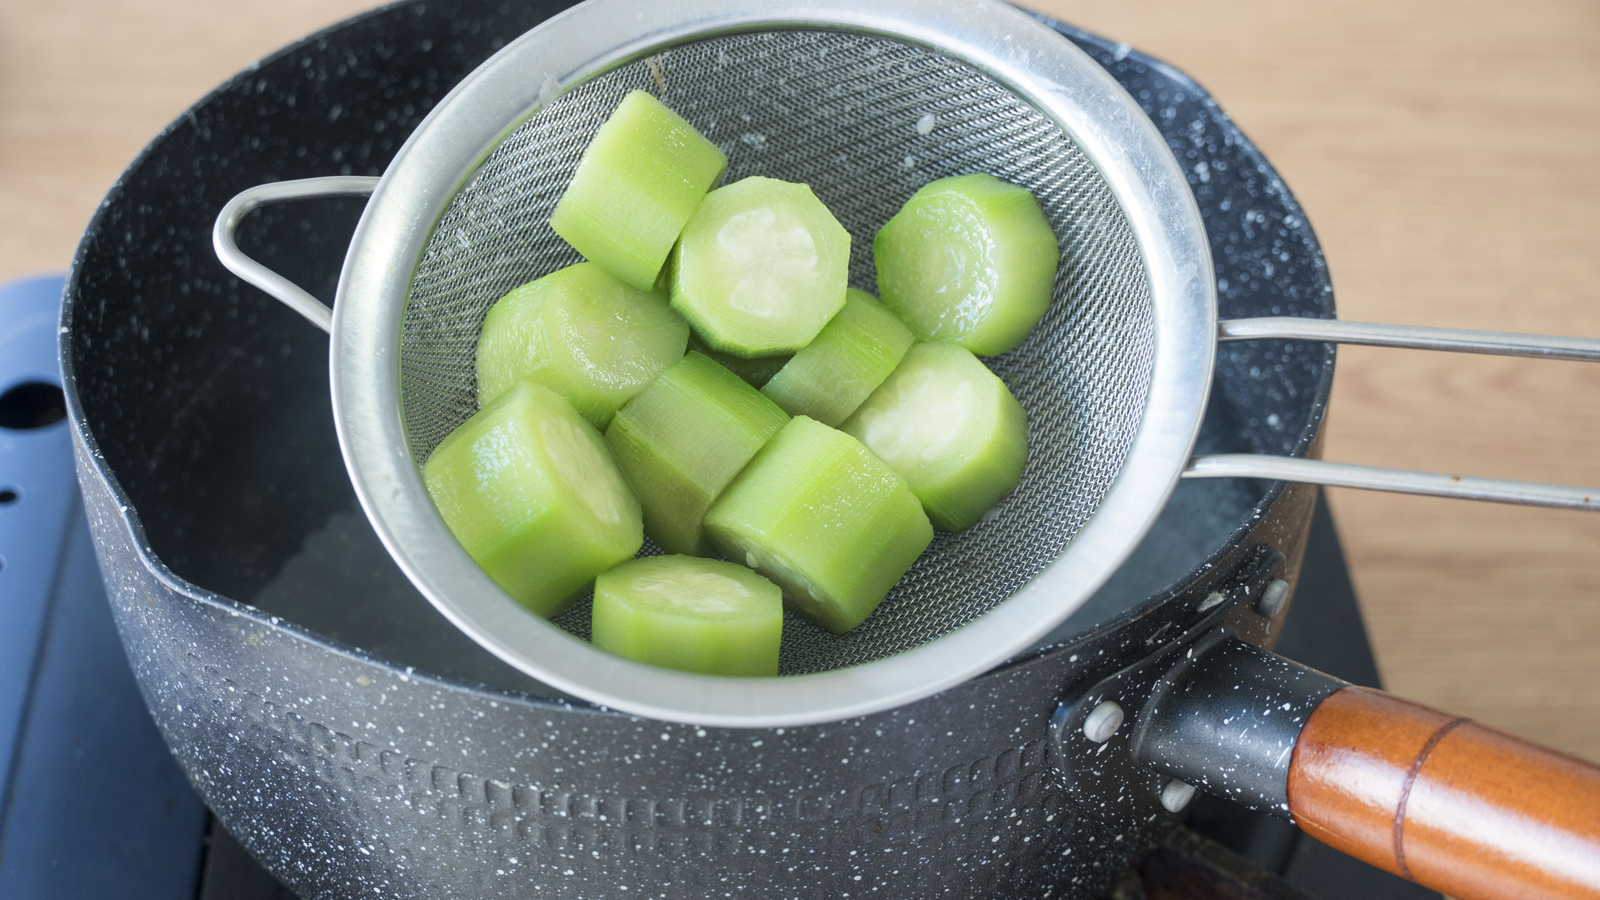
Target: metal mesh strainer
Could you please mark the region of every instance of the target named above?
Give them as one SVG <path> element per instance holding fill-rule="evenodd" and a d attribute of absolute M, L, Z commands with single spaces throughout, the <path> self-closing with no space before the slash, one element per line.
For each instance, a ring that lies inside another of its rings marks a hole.
<path fill-rule="evenodd" d="M 1029 189 L 1039 199 L 1064 248 L 1051 311 L 1025 344 L 993 363 L 1029 413 L 1032 454 L 1021 487 L 993 519 L 957 537 L 942 535 L 870 619 L 841 637 L 792 616 L 786 621 L 782 671 L 788 674 L 825 670 L 875 660 L 944 634 L 1001 602 L 1053 559 L 1100 502 L 1126 455 L 1147 394 L 1152 339 L 1150 300 L 1136 241 L 1104 181 L 1056 124 L 982 73 L 922 48 L 868 36 L 810 31 L 736 34 L 688 44 L 612 71 L 562 96 L 510 133 L 446 208 L 416 270 L 401 332 L 401 398 L 410 448 L 419 466 L 442 438 L 477 410 L 473 372 L 474 347 L 488 307 L 511 288 L 582 259 L 548 225 L 550 213 L 596 131 L 630 88 L 655 91 L 730 156 L 728 182 L 757 173 L 809 184 L 853 236 L 851 283 L 874 289 L 871 237 L 922 183 L 948 175 L 984 170 Z M 556 622 L 587 638 L 587 604 L 580 603 Z"/>
<path fill-rule="evenodd" d="M 350 249 L 332 325 L 335 414 L 348 466 L 368 513 L 397 560 L 443 613 L 507 661 L 565 690 L 629 711 L 708 724 L 769 725 L 843 717 L 922 696 L 1006 659 L 1070 614 L 1128 554 L 1161 506 L 1188 455 L 1209 380 L 1214 314 L 1203 231 L 1181 173 L 1148 119 L 1099 67 L 1049 30 L 1008 6 L 911 1 L 864 10 L 836 1 L 794 8 L 718 0 L 663 8 L 621 0 L 592 0 L 524 35 L 463 82 L 412 136 L 378 186 Z M 473 351 L 485 312 L 506 290 L 581 258 L 548 227 L 549 214 L 595 132 L 628 89 L 652 90 L 729 154 L 727 181 L 757 174 L 808 183 L 852 235 L 851 282 L 872 290 L 871 237 L 921 184 L 946 175 L 985 171 L 1032 191 L 1063 248 L 1051 308 L 1022 347 L 989 361 L 1029 413 L 1030 449 L 1021 485 L 988 520 L 960 535 L 941 535 L 864 625 L 840 637 L 790 617 L 778 679 L 718 679 L 653 669 L 605 655 L 578 639 L 588 635 L 587 603 L 554 620 L 566 634 L 522 613 L 464 556 L 428 503 L 417 469 L 438 442 L 474 411 Z"/>

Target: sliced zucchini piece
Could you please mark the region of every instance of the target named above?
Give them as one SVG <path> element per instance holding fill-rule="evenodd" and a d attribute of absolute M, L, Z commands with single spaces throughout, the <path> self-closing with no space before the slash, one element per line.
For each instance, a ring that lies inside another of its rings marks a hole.
<path fill-rule="evenodd" d="M 712 551 L 703 529 L 703 516 L 727 485 L 789 417 L 757 390 L 705 356 L 691 351 L 681 362 L 666 371 L 618 412 L 605 435 L 619 466 L 640 497 L 646 530 L 660 546 L 672 553 L 707 555 Z"/>
<path fill-rule="evenodd" d="M 781 586 L 787 600 L 799 611 L 835 633 L 847 632 L 866 619 L 930 543 L 934 532 L 923 509 L 902 478 L 850 436 L 803 416 L 792 419 L 738 476 L 706 515 L 704 526 L 726 558 L 745 563 Z"/>
<path fill-rule="evenodd" d="M 650 290 L 684 226 L 706 194 L 719 180 L 727 164 L 726 155 L 680 116 L 645 91 L 629 92 L 586 148 L 572 179 L 551 215 L 550 226 L 575 249 L 621 281 L 639 290 Z"/>
<path fill-rule="evenodd" d="M 659 666 L 698 673 L 734 676 L 772 676 L 777 675 L 782 628 L 782 596 L 780 588 L 754 571 L 729 562 L 676 555 L 633 559 L 603 573 L 596 579 L 592 617 L 592 641 L 597 647 L 627 658 Z"/>
<path fill-rule="evenodd" d="M 598 574 L 637 553 L 644 541 L 639 503 L 613 461 L 599 433 L 560 396 L 538 384 L 523 381 L 447 435 L 424 464 L 424 481 L 435 505 L 460 544 L 497 584 L 533 613 L 548 617 L 560 612 Z"/>
<path fill-rule="evenodd" d="M 953 342 L 979 355 L 1000 354 L 1020 344 L 1049 306 L 1059 255 L 1057 239 L 1030 192 L 984 173 L 943 178 L 923 186 L 877 234 L 873 246 L 879 293 L 884 304 L 901 316 L 919 340 Z"/>
<path fill-rule="evenodd" d="M 843 305 L 851 237 L 807 186 L 761 177 L 750 177 L 710 192 L 691 218 L 673 254 L 671 303 L 711 348 L 745 358 L 790 354 L 807 345 Z"/>
<path fill-rule="evenodd" d="M 889 377 L 842 427 L 901 475 L 918 497 L 933 524 L 946 531 L 961 531 L 976 523 L 1003 496 L 1016 487 L 1027 458 L 1027 424 L 1025 412 L 1004 383 L 968 350 L 953 344 L 915 344 Z"/>
<path fill-rule="evenodd" d="M 762 388 L 792 358 L 791 354 L 746 359 L 716 350 L 708 345 L 691 329 L 688 344 L 689 349 L 704 354 L 756 388 Z"/>
<path fill-rule="evenodd" d="M 663 291 L 640 291 L 618 281 L 594 264 L 579 262 L 510 291 L 489 310 L 478 342 L 476 361 L 479 405 L 484 406 L 520 380 L 533 380 L 565 396 L 596 428 L 605 428 L 615 411 L 684 355 L 690 327 L 670 309 Z"/>
<path fill-rule="evenodd" d="M 911 333 L 898 317 L 866 292 L 852 288 L 847 290 L 845 305 L 808 346 L 798 352 L 761 390 L 789 415 L 804 415 L 836 428 L 889 376 L 914 341 Z"/>

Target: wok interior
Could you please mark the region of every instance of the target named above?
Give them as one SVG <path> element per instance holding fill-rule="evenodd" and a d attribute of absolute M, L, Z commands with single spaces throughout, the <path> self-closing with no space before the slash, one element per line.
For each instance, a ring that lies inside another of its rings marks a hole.
<path fill-rule="evenodd" d="M 941 534 L 864 625 L 839 637 L 792 616 L 785 621 L 781 672 L 792 675 L 863 663 L 910 648 L 957 628 L 1001 602 L 1057 557 L 1101 501 L 1125 459 L 1146 400 L 1154 338 L 1148 284 L 1132 231 L 1097 169 L 1056 125 L 996 80 L 925 48 L 869 36 L 811 31 L 736 34 L 686 44 L 593 78 L 553 101 L 508 135 L 463 186 L 441 218 L 417 268 L 402 330 L 401 398 L 411 451 L 419 465 L 445 435 L 476 410 L 472 352 L 487 308 L 510 288 L 582 259 L 548 227 L 548 217 L 595 131 L 629 89 L 651 90 L 725 151 L 731 161 L 724 183 L 759 174 L 809 184 L 852 235 L 850 283 L 876 293 L 870 239 L 919 186 L 943 176 L 984 171 L 1031 190 L 1062 245 L 1051 308 L 1022 347 L 987 361 L 1022 403 L 1030 420 L 1029 461 L 1020 485 L 988 520 L 959 535 Z M 581 602 L 554 622 L 579 636 L 588 637 L 588 602 Z M 661 552 L 648 540 L 642 554 Z"/>

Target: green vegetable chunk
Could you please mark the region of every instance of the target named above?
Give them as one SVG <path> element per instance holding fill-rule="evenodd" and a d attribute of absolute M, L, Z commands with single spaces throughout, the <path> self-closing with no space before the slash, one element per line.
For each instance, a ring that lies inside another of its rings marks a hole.
<path fill-rule="evenodd" d="M 542 277 L 509 292 L 489 310 L 477 346 L 476 363 L 479 405 L 484 406 L 520 380 L 533 380 L 561 394 L 596 427 L 604 429 L 617 409 L 683 356 L 688 338 L 689 326 L 668 307 L 664 292 L 634 290 L 591 263 L 579 263 Z"/>
<path fill-rule="evenodd" d="M 790 354 L 807 345 L 843 305 L 851 237 L 807 186 L 752 176 L 709 193 L 690 220 L 674 253 L 671 269 L 671 303 L 711 348 L 745 358 Z"/>
<path fill-rule="evenodd" d="M 551 217 L 550 226 L 580 253 L 621 281 L 641 291 L 650 290 L 680 233 L 709 189 L 717 183 L 727 165 L 727 157 L 691 125 L 647 92 L 635 90 L 627 94 L 590 143 Z"/>
<path fill-rule="evenodd" d="M 599 573 L 636 554 L 644 541 L 639 503 L 613 462 L 598 432 L 564 399 L 541 385 L 524 381 L 467 420 L 440 443 L 424 465 L 424 481 L 436 507 L 461 545 L 495 582 L 531 611 L 546 618 L 560 612 Z"/>
<path fill-rule="evenodd" d="M 868 293 L 852 288 L 847 291 L 845 306 L 805 349 L 800 350 L 761 390 L 789 415 L 804 415 L 837 428 L 894 369 L 914 341 L 911 333 L 895 314 L 889 311 Z"/>
<path fill-rule="evenodd" d="M 803 416 L 792 419 L 751 462 L 706 515 L 705 527 L 718 548 L 730 559 L 743 562 L 776 582 L 794 607 L 829 630 L 842 634 L 864 621 L 932 541 L 933 531 L 926 515 L 904 480 L 850 436 Z"/>
<path fill-rule="evenodd" d="M 884 304 L 901 316 L 919 340 L 956 343 L 979 355 L 1001 354 L 1020 344 L 1049 306 L 1059 253 L 1056 238 L 1031 193 L 984 173 L 942 178 L 923 186 L 877 234 L 873 247 L 880 296 Z"/>
<path fill-rule="evenodd" d="M 905 478 L 935 526 L 955 533 L 971 526 L 1018 484 L 1027 456 L 1027 415 L 1003 382 L 970 352 L 952 344 L 915 344 L 893 373 L 842 427 Z"/>
<path fill-rule="evenodd" d="M 761 388 L 792 358 L 791 354 L 746 359 L 716 350 L 708 345 L 691 330 L 687 348 L 703 354 L 729 370 L 754 387 Z"/>
<path fill-rule="evenodd" d="M 704 674 L 739 676 L 776 676 L 782 629 L 782 593 L 778 587 L 755 572 L 733 563 L 675 555 L 630 560 L 600 575 L 596 580 L 592 620 L 592 643 L 609 652 L 648 664 Z"/>
<path fill-rule="evenodd" d="M 692 352 L 664 373 L 618 412 L 605 436 L 619 466 L 640 496 L 646 530 L 668 552 L 708 556 L 712 550 L 703 528 L 704 515 L 731 480 L 789 419 L 785 413 L 750 385 L 700 353 Z"/>

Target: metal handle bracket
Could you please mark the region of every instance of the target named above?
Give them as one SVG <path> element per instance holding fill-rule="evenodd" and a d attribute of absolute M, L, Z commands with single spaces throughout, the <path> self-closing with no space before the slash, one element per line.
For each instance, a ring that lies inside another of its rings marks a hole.
<path fill-rule="evenodd" d="M 332 331 L 332 310 L 302 288 L 248 256 L 236 245 L 235 234 L 240 223 L 247 214 L 264 205 L 292 200 L 339 196 L 370 196 L 381 179 L 375 177 L 353 176 L 331 176 L 272 183 L 248 189 L 231 199 L 221 210 L 214 224 L 212 237 L 216 254 L 224 266 L 245 281 L 259 288 L 290 307 L 327 333 Z"/>

